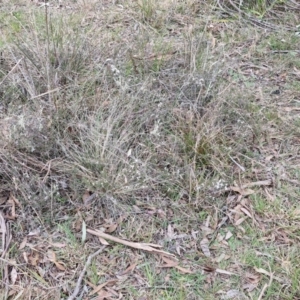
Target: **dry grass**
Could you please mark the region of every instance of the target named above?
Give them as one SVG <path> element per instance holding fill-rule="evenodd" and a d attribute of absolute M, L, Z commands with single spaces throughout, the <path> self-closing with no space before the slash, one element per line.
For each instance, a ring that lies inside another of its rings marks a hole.
<path fill-rule="evenodd" d="M 235 1 L 206 1 L 198 5 L 193 1 L 142 1 L 72 3 L 58 7 L 53 3 L 25 3 L 17 8 L 12 3 L 4 1 L 0 25 L 3 35 L 0 40 L 1 59 L 0 80 L 0 191 L 2 247 L 1 262 L 3 299 L 67 299 L 71 295 L 88 256 L 106 242 L 86 233 L 86 228 L 101 229 L 120 238 L 135 242 L 160 244 L 163 250 L 176 255 L 181 269 L 168 258 L 133 249 L 111 242 L 89 265 L 80 289 L 82 299 L 298 299 L 299 266 L 299 191 L 299 102 L 299 37 L 292 26 L 300 20 L 293 9 L 298 5 L 291 1 L 285 4 L 251 0 L 237 10 Z M 282 24 L 273 20 L 274 15 L 281 16 Z"/>

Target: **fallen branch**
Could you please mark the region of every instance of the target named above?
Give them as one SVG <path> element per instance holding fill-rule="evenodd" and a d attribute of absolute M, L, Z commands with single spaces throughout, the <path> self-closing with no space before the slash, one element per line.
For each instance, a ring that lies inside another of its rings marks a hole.
<path fill-rule="evenodd" d="M 160 254 L 167 256 L 170 256 L 174 257 L 176 256 L 172 254 L 155 248 L 161 248 L 162 246 L 156 244 L 144 243 L 139 243 L 127 241 L 116 237 L 112 236 L 100 231 L 96 231 L 91 229 L 87 229 L 87 232 L 93 235 L 109 240 L 128 246 L 133 248 L 142 250 L 153 253 Z"/>
<path fill-rule="evenodd" d="M 74 291 L 71 296 L 69 296 L 67 300 L 74 300 L 77 296 L 80 290 L 81 283 L 83 279 L 85 273 L 88 267 L 91 263 L 92 259 L 104 250 L 105 246 L 103 246 L 97 251 L 93 254 L 91 254 L 88 258 L 82 271 L 79 277 Z"/>

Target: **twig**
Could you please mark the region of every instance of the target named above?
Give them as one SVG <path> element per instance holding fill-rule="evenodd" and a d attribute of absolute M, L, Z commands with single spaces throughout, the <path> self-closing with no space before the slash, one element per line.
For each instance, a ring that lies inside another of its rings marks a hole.
<path fill-rule="evenodd" d="M 241 172 L 245 172 L 245 168 L 242 166 L 237 162 L 229 155 L 229 158 L 243 171 Z"/>
<path fill-rule="evenodd" d="M 272 271 L 271 273 L 271 269 L 269 265 L 270 272 L 269 273 L 270 278 L 269 279 L 269 283 L 265 284 L 257 300 L 261 300 L 266 290 L 266 289 L 270 287 L 273 281 L 273 277 L 274 278 Z"/>
<path fill-rule="evenodd" d="M 261 291 L 260 295 L 259 296 L 258 300 L 261 300 L 265 292 L 268 287 L 268 283 L 267 285 L 266 283 Z"/>
<path fill-rule="evenodd" d="M 296 53 L 300 53 L 300 50 L 295 49 L 293 50 L 274 50 L 270 52 L 273 54 L 278 54 L 283 53 L 281 54 L 294 53 L 292 52 Z"/>
<path fill-rule="evenodd" d="M 59 91 L 60 88 L 55 88 L 53 89 L 48 91 L 35 96 L 29 99 L 31 100 L 42 97 L 43 96 L 47 95 L 54 92 Z"/>
<path fill-rule="evenodd" d="M 153 253 L 160 254 L 167 256 L 175 257 L 175 255 L 168 252 L 163 251 L 155 248 L 161 248 L 162 246 L 160 245 L 148 243 L 142 243 L 132 242 L 115 237 L 100 231 L 90 230 L 92 229 L 87 229 L 87 232 L 93 235 L 116 242 L 133 248 L 142 250 Z"/>
<path fill-rule="evenodd" d="M 19 59 L 17 63 L 15 65 L 4 78 L 0 83 L 0 85 L 6 80 L 15 69 L 20 63 L 23 59 L 22 57 L 21 59 Z"/>
<path fill-rule="evenodd" d="M 93 258 L 103 251 L 106 246 L 103 246 L 97 251 L 89 256 L 81 273 L 79 277 L 75 288 L 74 291 L 71 296 L 69 296 L 67 300 L 74 300 L 77 296 L 78 292 L 79 293 L 82 280 L 83 280 L 84 275 L 87 270 L 88 266 L 90 265 Z"/>
<path fill-rule="evenodd" d="M 266 179 L 268 180 L 264 180 L 255 182 L 248 183 L 241 186 L 243 187 L 240 188 L 245 189 L 250 187 L 259 186 L 267 186 L 272 185 L 272 180 L 270 179 Z"/>

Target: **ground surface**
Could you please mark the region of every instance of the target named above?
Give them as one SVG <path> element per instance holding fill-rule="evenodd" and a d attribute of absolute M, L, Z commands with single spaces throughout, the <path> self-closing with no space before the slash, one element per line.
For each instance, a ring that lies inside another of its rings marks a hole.
<path fill-rule="evenodd" d="M 0 48 L 1 52 L 0 79 L 0 269 L 1 299 L 272 299 L 299 299 L 300 263 L 300 168 L 300 27 L 300 5 L 295 1 L 126 1 L 71 1 L 67 3 L 34 1 L 4 1 L 0 2 Z"/>

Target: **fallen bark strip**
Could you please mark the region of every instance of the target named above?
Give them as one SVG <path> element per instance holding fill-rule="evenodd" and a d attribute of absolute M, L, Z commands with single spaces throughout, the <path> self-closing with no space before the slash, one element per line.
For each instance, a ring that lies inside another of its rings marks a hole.
<path fill-rule="evenodd" d="M 96 231 L 91 229 L 87 229 L 87 232 L 93 235 L 109 240 L 134 248 L 157 254 L 162 254 L 162 255 L 175 257 L 176 256 L 172 254 L 168 252 L 166 252 L 155 248 L 161 248 L 162 246 L 156 244 L 146 243 L 139 243 L 127 241 L 110 235 L 100 231 Z"/>

